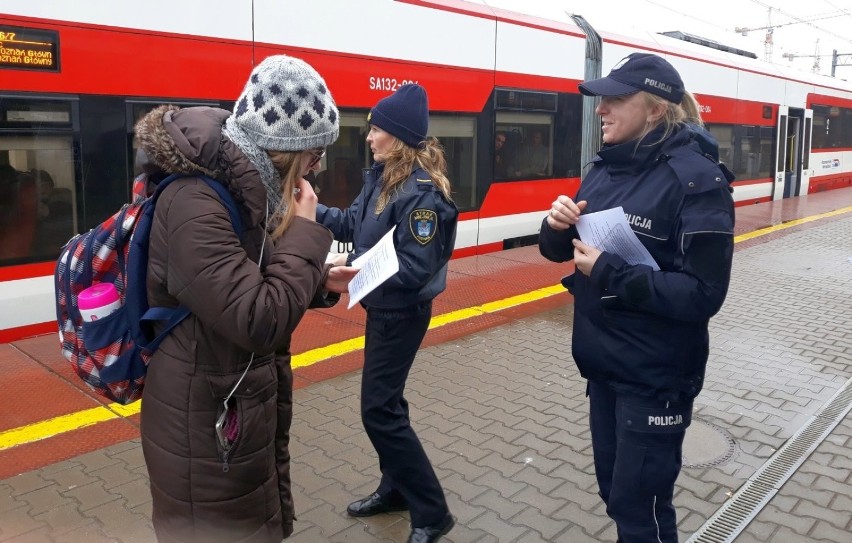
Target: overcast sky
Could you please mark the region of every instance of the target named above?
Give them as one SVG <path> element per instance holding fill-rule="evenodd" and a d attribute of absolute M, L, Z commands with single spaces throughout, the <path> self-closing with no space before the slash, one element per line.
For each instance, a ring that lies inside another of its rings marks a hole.
<path fill-rule="evenodd" d="M 766 58 L 767 26 L 772 26 L 772 62 L 826 75 L 831 75 L 832 50 L 849 55 L 839 57 L 839 62 L 851 65 L 836 67 L 836 77 L 852 81 L 852 0 L 712 0 L 708 1 L 686 0 L 484 0 L 487 5 L 543 16 L 557 16 L 567 12 L 582 15 L 596 28 L 615 32 L 635 28 L 658 32 L 677 30 L 700 36 L 755 53 L 761 60 Z M 815 54 L 820 54 L 818 70 L 814 70 Z M 784 54 L 807 55 L 789 60 Z M 752 29 L 744 36 L 736 28 Z"/>

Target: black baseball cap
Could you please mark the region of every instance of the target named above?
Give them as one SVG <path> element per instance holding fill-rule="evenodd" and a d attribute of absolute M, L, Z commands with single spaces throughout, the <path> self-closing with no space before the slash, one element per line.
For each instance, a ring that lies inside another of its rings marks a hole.
<path fill-rule="evenodd" d="M 671 102 L 679 104 L 684 96 L 684 86 L 680 75 L 670 63 L 661 57 L 653 54 L 639 53 L 632 53 L 617 63 L 606 77 L 581 83 L 578 88 L 582 94 L 589 96 L 621 96 L 643 91 L 659 96 Z"/>

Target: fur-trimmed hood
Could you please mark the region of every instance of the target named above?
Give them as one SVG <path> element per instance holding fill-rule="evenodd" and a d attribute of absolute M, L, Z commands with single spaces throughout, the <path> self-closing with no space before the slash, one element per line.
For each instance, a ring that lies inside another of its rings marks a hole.
<path fill-rule="evenodd" d="M 188 108 L 184 110 L 175 105 L 164 105 L 156 108 L 139 120 L 135 128 L 135 132 L 138 142 L 150 161 L 167 173 L 204 174 L 215 178 L 220 175 L 220 166 L 221 129 L 230 113 L 225 110 L 207 107 Z"/>
<path fill-rule="evenodd" d="M 253 225 L 259 224 L 264 220 L 266 209 L 266 192 L 257 169 L 243 153 L 222 132 L 225 122 L 232 113 L 223 109 L 203 106 L 183 108 L 173 105 L 162 105 L 151 111 L 138 121 L 135 127 L 135 134 L 139 147 L 144 154 L 141 159 L 143 171 L 169 174 L 206 175 L 218 180 L 227 186 L 237 201 L 246 205 Z"/>

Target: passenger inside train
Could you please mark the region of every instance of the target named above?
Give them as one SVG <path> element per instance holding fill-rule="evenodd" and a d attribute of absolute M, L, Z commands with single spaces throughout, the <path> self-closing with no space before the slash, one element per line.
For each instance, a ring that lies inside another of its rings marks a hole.
<path fill-rule="evenodd" d="M 548 175 L 549 171 L 549 158 L 550 152 L 548 147 L 544 141 L 544 137 L 541 130 L 537 129 L 530 133 L 529 140 L 525 142 L 523 149 L 520 155 L 521 159 L 516 166 L 516 176 L 521 177 L 542 177 Z"/>
<path fill-rule="evenodd" d="M 57 187 L 51 174 L 45 170 L 39 169 L 33 169 L 30 173 L 36 183 L 38 195 L 38 224 L 34 250 L 39 254 L 54 256 L 73 234 L 73 206 L 72 193 L 70 189 Z"/>
<path fill-rule="evenodd" d="M 13 262 L 19 259 L 25 258 L 30 255 L 36 236 L 38 221 L 38 201 L 36 184 L 32 175 L 28 172 L 19 171 L 9 164 L 1 164 L 0 169 L 0 260 Z"/>
<path fill-rule="evenodd" d="M 494 171 L 494 175 L 497 180 L 508 177 L 509 149 L 507 145 L 507 136 L 505 132 L 499 130 L 495 137 Z"/>

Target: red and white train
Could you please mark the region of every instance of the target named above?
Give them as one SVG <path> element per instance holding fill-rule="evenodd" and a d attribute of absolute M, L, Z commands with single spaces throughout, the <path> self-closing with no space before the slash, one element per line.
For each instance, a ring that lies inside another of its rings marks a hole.
<path fill-rule="evenodd" d="M 722 160 L 736 173 L 735 198 L 740 205 L 852 185 L 852 83 L 788 70 L 747 57 L 656 33 L 629 37 L 598 30 L 600 44 L 573 19 L 551 20 L 490 8 L 484 0 L 310 0 L 208 0 L 202 3 L 178 0 L 41 2 L 4 0 L 0 8 L 0 343 L 55 329 L 52 268 L 62 243 L 99 223 L 126 202 L 134 169 L 133 125 L 140 116 L 161 103 L 231 107 L 252 67 L 268 55 L 283 53 L 303 58 L 324 75 L 341 111 L 341 137 L 329 150 L 315 182 L 322 202 L 345 206 L 359 190 L 360 171 L 371 160 L 364 142 L 367 111 L 375 102 L 409 80 L 425 85 L 430 97 L 430 130 L 446 147 L 455 200 L 462 211 L 455 256 L 483 253 L 534 242 L 544 211 L 558 193 L 573 194 L 579 186 L 583 161 L 597 148 L 591 104 L 578 93 L 577 83 L 608 69 L 628 53 L 639 50 L 663 55 L 675 65 L 699 100 L 705 121 L 720 143 Z M 532 142 L 546 147 L 547 164 L 529 165 L 528 157 L 541 155 Z M 495 164 L 495 138 L 505 142 L 500 162 Z M 586 55 L 600 50 L 596 61 Z"/>

